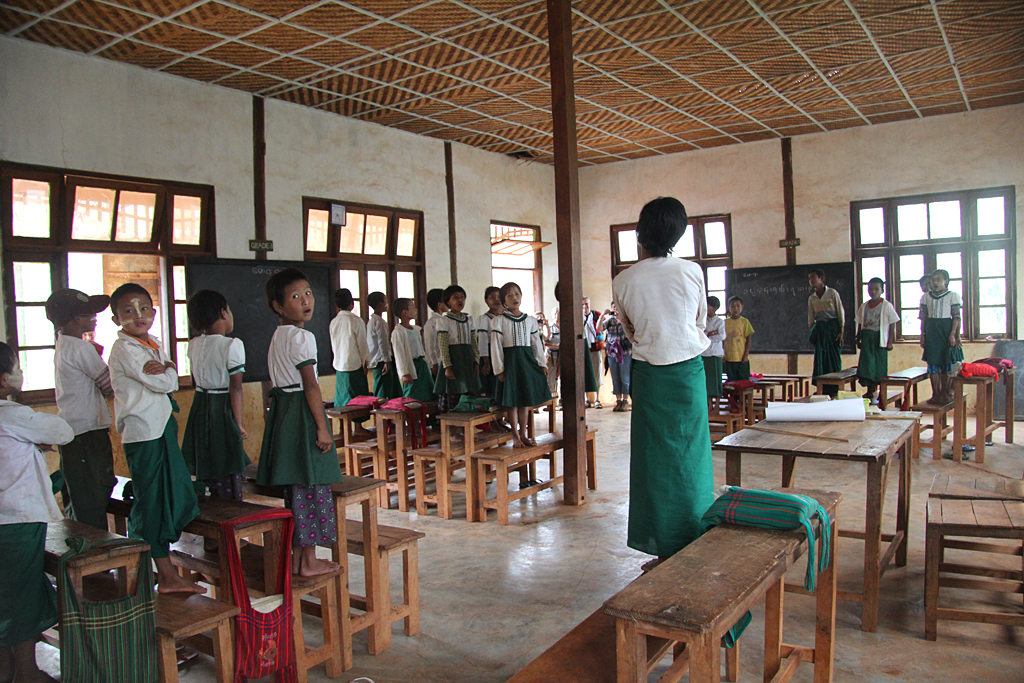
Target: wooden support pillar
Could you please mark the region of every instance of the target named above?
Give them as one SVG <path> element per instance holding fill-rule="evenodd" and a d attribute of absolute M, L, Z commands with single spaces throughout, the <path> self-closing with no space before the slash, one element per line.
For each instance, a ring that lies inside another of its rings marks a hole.
<path fill-rule="evenodd" d="M 782 138 L 781 142 L 783 177 L 785 236 L 787 240 L 796 240 L 795 216 L 791 138 Z M 798 373 L 798 354 L 787 354 L 787 373 L 794 374 Z M 797 246 L 786 247 L 786 265 L 790 266 L 797 265 Z"/>
<path fill-rule="evenodd" d="M 555 201 L 558 254 L 560 323 L 561 335 L 560 355 L 564 445 L 564 500 L 566 505 L 580 505 L 586 503 L 586 434 L 584 380 L 584 353 L 590 352 L 585 340 L 581 310 L 582 305 L 581 246 L 579 227 L 579 199 L 577 146 L 574 92 L 571 0 L 547 0 L 549 51 L 551 74 L 553 128 L 555 170 Z"/>
<path fill-rule="evenodd" d="M 266 152 L 264 106 L 264 99 L 253 95 L 253 171 L 254 193 L 254 240 L 267 240 L 266 199 L 266 181 L 265 158 Z M 267 260 L 267 252 L 261 251 L 255 253 L 255 260 Z"/>
<path fill-rule="evenodd" d="M 458 284 L 457 261 L 457 245 L 454 188 L 452 145 L 451 141 L 444 141 L 444 148 L 447 202 L 447 212 L 450 258 L 450 284 Z"/>

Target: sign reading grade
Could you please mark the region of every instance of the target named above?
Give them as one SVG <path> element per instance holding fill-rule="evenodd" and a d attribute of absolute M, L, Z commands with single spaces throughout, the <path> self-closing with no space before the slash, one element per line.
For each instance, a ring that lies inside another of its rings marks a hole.
<path fill-rule="evenodd" d="M 793 239 L 784 239 L 779 241 L 780 248 L 788 248 L 800 246 L 800 238 L 795 238 Z"/>
<path fill-rule="evenodd" d="M 273 241 L 271 240 L 249 240 L 249 250 L 253 252 L 270 252 L 274 250 Z"/>

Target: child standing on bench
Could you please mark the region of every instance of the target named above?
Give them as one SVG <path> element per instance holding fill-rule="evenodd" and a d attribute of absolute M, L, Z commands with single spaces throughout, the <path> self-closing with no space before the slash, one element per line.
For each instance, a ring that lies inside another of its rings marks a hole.
<path fill-rule="evenodd" d="M 536 318 L 521 311 L 522 290 L 515 282 L 509 282 L 501 287 L 499 294 L 506 311 L 493 321 L 491 331 L 491 361 L 498 380 L 495 397 L 498 405 L 513 408 L 510 412 L 512 426 L 513 446 L 517 448 L 537 445 L 528 435 L 528 416 L 531 407 L 550 400 L 551 393 L 547 383 L 547 370 L 543 343 Z"/>
<path fill-rule="evenodd" d="M 131 478 L 134 498 L 128 524 L 128 535 L 145 540 L 150 546 L 151 555 L 157 567 L 159 592 L 205 592 L 203 588 L 179 576 L 169 560 L 169 546 L 178 540 L 183 528 L 199 514 L 196 493 L 178 443 L 178 425 L 172 413 L 178 409 L 170 393 L 179 389 L 178 373 L 174 365 L 167 357 L 158 339 L 148 334 L 156 315 L 151 296 L 145 288 L 135 283 L 127 283 L 114 290 L 110 300 L 114 323 L 121 327 L 109 356 L 111 380 L 115 395 L 116 426 L 121 437 Z"/>
<path fill-rule="evenodd" d="M 349 289 L 343 288 L 335 291 L 334 300 L 338 313 L 330 323 L 329 330 L 333 353 L 333 366 L 336 372 L 336 380 L 334 402 L 336 408 L 347 405 L 352 398 L 370 395 L 366 374 L 369 357 L 366 325 L 362 319 L 353 313 L 354 299 Z M 356 430 L 364 429 L 359 425 Z"/>
<path fill-rule="evenodd" d="M 480 392 L 478 339 L 473 318 L 464 312 L 467 295 L 464 289 L 457 285 L 452 285 L 444 290 L 443 300 L 449 309 L 438 324 L 438 340 L 441 358 L 441 365 L 433 391 L 439 396 L 439 412 L 448 412 L 456 406 L 462 394 Z"/>
<path fill-rule="evenodd" d="M 709 410 L 713 408 L 717 400 L 723 396 L 722 376 L 723 372 L 724 342 L 726 338 L 726 323 L 717 314 L 717 310 L 720 306 L 720 300 L 714 296 L 708 296 L 707 301 L 707 320 L 705 333 L 711 343 L 701 354 L 704 366 L 709 406 Z"/>
<path fill-rule="evenodd" d="M 430 310 L 427 320 L 423 326 L 424 357 L 430 369 L 432 380 L 436 380 L 437 375 L 440 368 L 440 353 L 437 336 L 437 327 L 443 315 L 448 309 L 442 300 L 444 290 L 440 288 L 435 288 L 428 291 L 427 296 L 427 303 Z"/>
<path fill-rule="evenodd" d="M 836 290 L 825 285 L 825 272 L 820 269 L 813 269 L 808 272 L 808 281 L 812 291 L 808 300 L 808 315 L 809 339 L 814 348 L 813 378 L 842 370 L 841 354 L 845 315 L 840 296 Z M 834 384 L 823 387 L 824 393 L 834 398 L 839 390 Z"/>
<path fill-rule="evenodd" d="M 46 314 L 58 332 L 54 355 L 55 391 L 58 414 L 75 430 L 75 440 L 60 448 L 61 466 L 66 482 L 63 493 L 65 512 L 68 518 L 103 530 L 107 529 L 106 510 L 111 493 L 116 483 L 109 430 L 112 421 L 106 400 L 113 397 L 109 369 L 94 344 L 83 339 L 84 335 L 95 331 L 97 314 L 108 307 L 109 297 L 104 295 L 90 296 L 74 289 L 61 289 L 54 292 L 46 301 Z"/>
<path fill-rule="evenodd" d="M 942 406 L 952 400 L 952 377 L 957 374 L 964 359 L 960 338 L 962 303 L 959 294 L 948 289 L 950 279 L 947 270 L 938 269 L 931 275 L 931 290 L 922 296 L 920 307 L 922 324 L 921 344 L 923 348 L 933 394 L 927 402 Z"/>
<path fill-rule="evenodd" d="M 280 324 L 273 335 L 268 353 L 268 369 L 274 386 L 270 393 L 270 408 L 267 416 L 257 475 L 258 485 L 285 486 L 285 504 L 295 517 L 292 572 L 304 576 L 322 575 L 337 570 L 338 564 L 316 558 L 316 545 L 332 545 L 338 537 L 331 483 L 342 480 L 336 448 L 327 421 L 317 375 L 317 346 L 314 334 L 303 327 L 312 319 L 315 300 L 305 273 L 293 268 L 288 268 L 271 275 L 265 289 L 268 306 L 279 318 Z"/>
<path fill-rule="evenodd" d="M 374 386 L 374 395 L 385 401 L 402 396 L 402 389 L 394 361 L 388 325 L 382 316 L 387 310 L 388 306 L 386 297 L 383 292 L 375 291 L 368 296 L 367 303 L 373 310 L 367 325 L 367 342 L 369 354 L 369 365 L 373 368 Z"/>
<path fill-rule="evenodd" d="M 209 487 L 211 495 L 238 501 L 243 499 L 242 474 L 251 461 L 244 449 L 243 441 L 248 436 L 243 426 L 242 403 L 242 382 L 246 363 L 244 343 L 241 339 L 227 337 L 233 330 L 233 315 L 224 296 L 214 290 L 199 290 L 188 300 L 187 307 L 189 325 L 200 334 L 189 341 L 188 354 L 194 390 L 193 400 L 182 443 L 182 452 L 190 472 Z"/>
<path fill-rule="evenodd" d="M 729 318 L 723 323 L 726 334 L 724 342 L 724 358 L 723 365 L 728 381 L 749 380 L 750 376 L 749 356 L 751 341 L 754 330 L 748 319 L 741 315 L 744 307 L 742 299 L 737 296 L 731 296 L 728 301 Z"/>
<path fill-rule="evenodd" d="M 0 341 L 0 554 L 5 562 L 0 578 L 0 681 L 56 681 L 38 669 L 35 657 L 35 644 L 40 634 L 58 622 L 56 594 L 44 571 L 44 559 L 47 522 L 61 521 L 62 517 L 53 495 L 46 460 L 37 444 L 69 444 L 75 436 L 72 426 L 56 415 L 39 413 L 8 399 L 22 388 L 22 375 L 16 367 L 16 355 L 10 346 Z"/>
<path fill-rule="evenodd" d="M 490 359 L 490 331 L 493 320 L 503 313 L 504 308 L 500 301 L 499 288 L 494 286 L 489 286 L 485 289 L 484 298 L 488 310 L 476 319 L 477 346 L 480 356 L 480 375 L 481 393 L 490 398 L 494 398 L 496 380 Z"/>
<path fill-rule="evenodd" d="M 433 382 L 425 359 L 420 327 L 411 323 L 416 314 L 414 300 L 406 298 L 399 298 L 392 301 L 391 312 L 399 318 L 392 333 L 391 339 L 398 376 L 402 382 L 403 396 L 425 402 L 433 400 Z"/>
<path fill-rule="evenodd" d="M 888 351 L 892 350 L 896 332 L 896 323 L 901 319 L 892 304 L 882 298 L 884 287 L 884 281 L 876 277 L 869 280 L 868 289 L 870 300 L 861 304 L 856 313 L 856 322 L 858 326 L 857 342 L 860 353 L 857 370 L 858 380 L 867 390 L 864 396 L 873 404 L 879 403 L 875 395 L 880 379 L 888 374 Z"/>

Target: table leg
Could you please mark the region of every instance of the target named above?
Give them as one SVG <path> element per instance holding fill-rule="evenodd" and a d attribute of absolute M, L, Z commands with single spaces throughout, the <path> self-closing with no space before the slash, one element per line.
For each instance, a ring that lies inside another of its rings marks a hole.
<path fill-rule="evenodd" d="M 896 566 L 903 567 L 907 565 L 907 556 L 909 540 L 909 527 L 912 469 L 911 461 L 912 437 L 906 440 L 900 448 L 899 481 L 896 526 L 897 534 L 903 531 L 903 538 L 894 558 Z"/>
<path fill-rule="evenodd" d="M 465 450 L 464 457 L 467 480 L 466 484 L 467 490 L 466 494 L 467 516 L 467 521 L 474 522 L 477 518 L 477 513 L 470 488 L 470 483 L 469 479 L 472 473 L 471 462 L 471 454 L 476 452 L 475 442 L 476 430 L 475 425 L 470 424 L 465 427 L 464 432 L 464 438 Z M 530 415 L 532 421 L 532 411 L 528 411 Z"/>
<path fill-rule="evenodd" d="M 877 629 L 879 602 L 882 514 L 884 498 L 884 464 L 876 461 L 868 464 L 867 481 L 866 511 L 862 615 L 862 631 L 873 632 Z"/>
<path fill-rule="evenodd" d="M 647 647 L 646 636 L 639 632 L 636 622 L 621 618 L 616 620 L 616 649 L 617 683 L 647 683 Z"/>
<path fill-rule="evenodd" d="M 690 659 L 690 683 L 721 683 L 721 653 L 720 636 L 716 636 L 712 631 L 696 637 L 693 642 L 689 643 L 687 648 Z"/>
<path fill-rule="evenodd" d="M 764 664 L 764 680 L 770 682 L 779 671 L 781 664 L 781 647 L 783 639 L 783 592 L 784 581 L 781 577 L 776 583 L 769 588 L 765 596 L 765 629 Z"/>
<path fill-rule="evenodd" d="M 976 427 L 976 433 L 974 439 L 976 448 L 975 455 L 976 462 L 980 464 L 984 463 L 985 459 L 985 450 L 988 437 L 987 433 L 989 424 L 989 388 L 995 384 L 991 382 L 984 383 L 986 384 L 977 385 L 977 399 L 975 423 Z"/>
<path fill-rule="evenodd" d="M 174 639 L 168 635 L 159 635 L 160 657 L 159 661 L 160 679 L 161 683 L 177 683 L 179 679 L 178 675 L 176 649 Z"/>
<path fill-rule="evenodd" d="M 1015 369 L 1009 368 L 1003 371 L 1003 378 L 1005 385 L 1006 396 L 1005 405 L 1005 432 L 1004 437 L 1006 443 L 1014 443 L 1015 403 Z"/>
<path fill-rule="evenodd" d="M 383 578 L 380 572 L 379 553 L 377 552 L 378 542 L 377 507 L 369 500 L 363 500 L 362 505 L 363 523 L 364 567 L 366 590 L 366 611 L 373 614 L 372 623 L 368 628 L 368 652 L 373 655 L 378 654 L 391 645 L 391 624 L 382 622 L 382 616 L 386 613 L 381 596 L 386 595 L 385 588 L 381 583 Z"/>
<path fill-rule="evenodd" d="M 374 453 L 373 463 L 374 477 L 388 482 L 387 461 L 388 438 L 387 429 L 387 420 L 380 414 L 376 414 L 375 419 L 377 438 L 377 447 Z M 378 503 L 381 507 L 388 508 L 390 500 L 390 494 L 386 485 L 377 489 Z"/>
<path fill-rule="evenodd" d="M 477 478 L 479 475 L 477 465 L 477 461 L 470 456 L 468 450 L 465 457 L 466 489 L 466 514 L 468 522 L 485 521 L 480 518 L 485 515 L 478 514 L 478 507 L 480 503 Z"/>
<path fill-rule="evenodd" d="M 409 512 L 409 501 L 410 497 L 406 440 L 406 420 L 404 416 L 393 420 L 396 432 L 395 454 L 398 486 L 398 509 L 403 512 Z"/>
<path fill-rule="evenodd" d="M 792 488 L 795 474 L 796 455 L 784 455 L 782 462 L 782 487 L 787 488 Z"/>
<path fill-rule="evenodd" d="M 966 437 L 966 402 L 964 394 L 964 386 L 962 381 L 958 378 L 953 380 L 954 405 L 953 426 L 953 460 L 958 463 L 962 460 L 963 447 Z"/>
<path fill-rule="evenodd" d="M 214 659 L 216 670 L 216 683 L 232 683 L 234 679 L 234 661 L 233 640 L 231 634 L 231 621 L 222 621 L 213 628 L 213 637 Z"/>
<path fill-rule="evenodd" d="M 338 497 L 334 497 L 337 529 L 335 542 L 331 547 L 333 561 L 341 566 L 342 574 L 337 584 L 338 594 L 338 609 L 340 625 L 341 651 L 341 667 L 342 671 L 350 670 L 354 665 L 352 646 L 352 628 L 350 611 L 351 607 L 349 596 L 350 573 L 347 546 L 347 508 Z M 366 540 L 364 527 L 364 541 Z M 371 606 L 368 601 L 367 608 Z"/>
<path fill-rule="evenodd" d="M 887 399 L 888 384 L 882 380 L 879 384 L 878 404 L 880 409 L 885 411 Z"/>
<path fill-rule="evenodd" d="M 831 683 L 833 678 L 834 646 L 833 642 L 836 617 L 836 557 L 838 553 L 838 524 L 834 513 L 831 528 L 831 550 L 829 564 L 818 576 L 816 590 L 816 622 L 814 656 L 814 683 Z"/>
<path fill-rule="evenodd" d="M 726 484 L 733 486 L 741 486 L 742 455 L 740 452 L 728 451 L 726 455 Z"/>

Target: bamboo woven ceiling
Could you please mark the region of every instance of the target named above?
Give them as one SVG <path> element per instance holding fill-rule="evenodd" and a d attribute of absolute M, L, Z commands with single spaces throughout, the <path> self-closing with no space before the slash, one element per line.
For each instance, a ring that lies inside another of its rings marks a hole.
<path fill-rule="evenodd" d="M 986 108 L 1024 102 L 1024 2 L 1020 0 L 582 0 L 573 3 L 576 101 L 580 163 L 592 164 Z M 307 106 L 424 135 L 551 162 L 553 153 L 545 2 L 541 0 L 320 0 L 0 0 L 0 33 Z"/>

